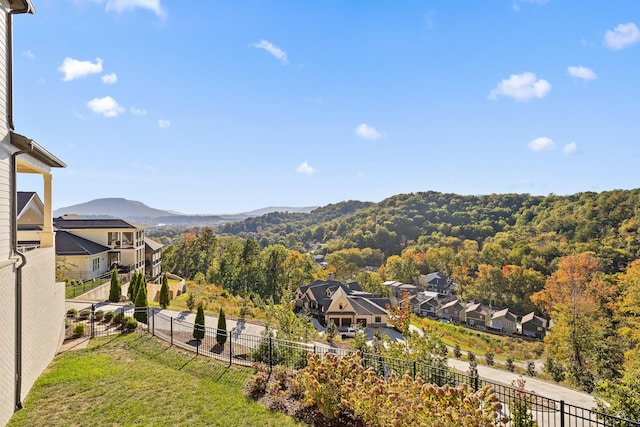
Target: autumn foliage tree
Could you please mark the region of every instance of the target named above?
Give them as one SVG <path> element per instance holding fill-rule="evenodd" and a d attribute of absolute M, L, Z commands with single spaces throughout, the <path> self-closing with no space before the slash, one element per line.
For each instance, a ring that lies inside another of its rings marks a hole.
<path fill-rule="evenodd" d="M 406 337 L 408 335 L 411 318 L 411 295 L 409 292 L 403 291 L 402 295 L 402 299 L 399 304 L 393 307 L 387 305 L 387 309 L 389 313 L 389 323 L 398 330 Z"/>
<path fill-rule="evenodd" d="M 546 281 L 544 288 L 530 297 L 532 301 L 553 319 L 554 326 L 547 335 L 546 340 L 550 355 L 567 365 L 572 382 L 588 391 L 593 390 L 598 360 L 600 356 L 598 343 L 604 341 L 607 334 L 606 321 L 608 311 L 612 306 L 615 288 L 607 284 L 602 275 L 600 261 L 585 252 L 581 254 L 565 256 L 560 260 L 558 268 Z"/>

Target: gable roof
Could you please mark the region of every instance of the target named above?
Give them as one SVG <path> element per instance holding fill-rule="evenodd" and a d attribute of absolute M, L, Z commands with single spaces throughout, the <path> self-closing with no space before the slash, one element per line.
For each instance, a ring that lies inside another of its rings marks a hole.
<path fill-rule="evenodd" d="M 29 202 L 36 194 L 35 192 L 26 192 L 18 191 L 17 194 L 17 215 L 20 216 L 20 215 L 26 206 Z"/>
<path fill-rule="evenodd" d="M 508 308 L 499 311 L 497 311 L 493 314 L 492 319 L 495 320 L 502 318 L 506 318 L 507 320 L 516 321 L 517 317 L 514 313 L 510 312 Z"/>
<path fill-rule="evenodd" d="M 431 282 L 434 280 L 440 280 L 444 279 L 444 276 L 439 272 L 433 272 L 426 275 L 426 281 L 430 283 Z"/>
<path fill-rule="evenodd" d="M 127 221 L 120 219 L 68 219 L 61 217 L 53 219 L 54 226 L 60 230 L 85 229 L 139 229 L 141 228 Z"/>
<path fill-rule="evenodd" d="M 152 251 L 156 251 L 161 249 L 165 246 L 163 244 L 152 239 L 146 238 L 145 236 L 145 249 L 147 249 L 147 248 Z"/>
<path fill-rule="evenodd" d="M 112 250 L 111 248 L 102 245 L 64 231 L 57 231 L 55 238 L 55 251 L 57 256 L 73 256 L 94 255 Z"/>
<path fill-rule="evenodd" d="M 532 312 L 528 314 L 523 316 L 521 320 L 521 325 L 523 325 L 530 322 L 537 323 L 546 328 L 547 326 L 547 320 L 538 316 L 536 316 L 534 312 Z"/>

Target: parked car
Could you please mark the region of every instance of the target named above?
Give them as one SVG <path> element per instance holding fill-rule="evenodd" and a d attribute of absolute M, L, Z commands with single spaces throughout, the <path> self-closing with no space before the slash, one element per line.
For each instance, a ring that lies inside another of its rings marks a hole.
<path fill-rule="evenodd" d="M 351 327 L 347 327 L 345 331 L 341 332 L 342 338 L 353 338 L 358 331 L 359 331 L 359 328 Z"/>

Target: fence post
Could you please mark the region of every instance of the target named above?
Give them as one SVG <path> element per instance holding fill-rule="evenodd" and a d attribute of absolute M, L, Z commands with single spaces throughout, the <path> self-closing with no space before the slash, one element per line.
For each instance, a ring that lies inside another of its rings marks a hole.
<path fill-rule="evenodd" d="M 170 317 L 170 343 L 172 347 L 173 345 L 173 317 Z"/>
<path fill-rule="evenodd" d="M 233 334 L 229 333 L 226 330 L 225 333 L 227 333 L 229 338 L 229 366 L 233 365 L 232 364 L 232 346 Z"/>
<path fill-rule="evenodd" d="M 269 336 L 269 370 L 271 374 L 272 368 L 272 338 L 273 337 Z"/>
<path fill-rule="evenodd" d="M 475 392 L 479 391 L 478 390 L 478 386 L 479 378 L 477 371 L 473 373 L 473 387 Z"/>
<path fill-rule="evenodd" d="M 95 304 L 92 304 L 91 309 L 91 338 L 94 338 L 95 336 Z"/>
<path fill-rule="evenodd" d="M 152 336 L 155 336 L 155 310 L 154 310 L 149 307 L 148 310 L 151 314 L 151 318 L 152 330 Z"/>
<path fill-rule="evenodd" d="M 416 361 L 413 361 L 413 378 L 415 381 L 416 375 Z"/>
<path fill-rule="evenodd" d="M 564 409 L 565 404 L 564 400 L 561 400 L 560 403 L 560 426 L 563 427 L 565 426 L 565 416 L 564 418 L 565 407 Z"/>

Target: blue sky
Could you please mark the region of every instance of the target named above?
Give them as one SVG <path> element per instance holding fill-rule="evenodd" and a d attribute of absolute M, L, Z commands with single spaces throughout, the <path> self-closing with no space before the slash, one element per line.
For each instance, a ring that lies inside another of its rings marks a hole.
<path fill-rule="evenodd" d="M 425 1 L 304 1 L 34 0 L 36 15 L 14 17 L 14 120 L 16 131 L 34 139 L 69 165 L 54 174 L 54 208 L 106 197 L 125 197 L 154 207 L 192 213 L 233 213 L 269 206 L 313 206 L 353 199 L 378 201 L 395 194 L 431 190 L 464 194 L 516 193 L 557 194 L 637 188 L 640 182 L 640 2 L 636 0 L 606 1 L 541 0 Z M 40 182 L 21 176 L 20 190 L 39 190 Z"/>

